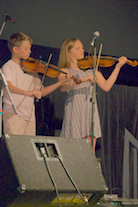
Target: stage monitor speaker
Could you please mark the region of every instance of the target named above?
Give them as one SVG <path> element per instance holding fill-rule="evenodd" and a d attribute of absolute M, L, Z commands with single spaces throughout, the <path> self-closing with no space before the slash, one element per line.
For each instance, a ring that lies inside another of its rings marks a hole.
<path fill-rule="evenodd" d="M 81 205 L 81 207 L 87 203 L 87 206 L 95 205 L 100 198 L 108 191 L 101 169 L 94 154 L 93 155 L 92 147 L 88 141 L 84 139 L 76 139 L 46 136 L 33 136 L 11 135 L 6 135 L 1 141 L 4 145 L 6 150 L 3 154 L 3 171 L 4 169 L 3 179 L 6 183 L 8 190 L 7 196 L 12 198 L 10 205 L 11 207 L 18 206 L 24 206 L 28 207 L 33 206 L 51 206 L 53 205 L 62 206 L 66 205 L 77 206 Z M 14 193 L 14 199 L 12 197 Z"/>

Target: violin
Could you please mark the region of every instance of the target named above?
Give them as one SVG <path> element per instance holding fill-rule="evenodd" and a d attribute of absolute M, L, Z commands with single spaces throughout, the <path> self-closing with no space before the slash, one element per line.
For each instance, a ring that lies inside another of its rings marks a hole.
<path fill-rule="evenodd" d="M 113 57 L 109 56 L 101 56 L 99 62 L 99 67 L 110 67 L 115 64 L 116 61 L 118 61 L 118 58 Z M 87 55 L 84 59 L 78 61 L 78 66 L 82 69 L 84 70 L 90 68 L 94 66 L 94 60 L 93 56 L 88 57 Z M 131 61 L 132 60 L 127 60 L 127 64 L 131 65 L 132 67 L 136 67 L 138 64 L 137 60 Z"/>
<path fill-rule="evenodd" d="M 24 71 L 29 72 L 35 72 L 39 73 L 44 74 L 52 78 L 57 78 L 60 73 L 62 73 L 66 75 L 67 75 L 67 73 L 63 71 L 62 72 L 59 68 L 52 64 L 48 64 L 48 69 L 47 67 L 47 63 L 41 60 L 37 60 L 31 57 L 30 56 L 28 60 L 24 60 L 22 61 L 23 69 Z M 77 79 L 73 76 L 70 78 L 74 80 L 76 84 L 80 84 L 81 82 L 82 81 Z M 45 70 L 47 69 L 46 74 L 45 74 Z"/>

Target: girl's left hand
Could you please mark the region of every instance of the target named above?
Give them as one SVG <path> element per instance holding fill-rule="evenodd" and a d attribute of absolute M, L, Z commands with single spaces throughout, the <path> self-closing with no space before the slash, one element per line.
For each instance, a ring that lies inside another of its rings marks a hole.
<path fill-rule="evenodd" d="M 127 59 L 127 58 L 123 56 L 122 56 L 118 58 L 118 63 L 116 63 L 122 67 L 125 63 L 126 65 Z"/>
<path fill-rule="evenodd" d="M 70 76 L 68 75 L 64 75 L 60 80 L 59 82 L 63 83 L 69 80 L 70 78 Z"/>

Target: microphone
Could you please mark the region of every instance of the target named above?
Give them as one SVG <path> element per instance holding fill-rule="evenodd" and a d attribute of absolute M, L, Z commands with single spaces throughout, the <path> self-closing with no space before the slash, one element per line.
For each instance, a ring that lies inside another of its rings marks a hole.
<path fill-rule="evenodd" d="M 90 44 L 91 46 L 95 46 L 96 39 L 100 36 L 100 35 L 99 31 L 95 31 L 93 34 L 94 36 L 91 43 Z"/>
<path fill-rule="evenodd" d="M 5 14 L 5 21 L 9 20 L 13 23 L 15 23 L 11 17 L 9 15 Z"/>

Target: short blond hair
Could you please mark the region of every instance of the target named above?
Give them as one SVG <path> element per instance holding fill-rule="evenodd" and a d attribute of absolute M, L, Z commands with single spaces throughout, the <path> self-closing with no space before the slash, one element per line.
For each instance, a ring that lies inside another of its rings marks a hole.
<path fill-rule="evenodd" d="M 22 41 L 26 41 L 26 40 L 30 41 L 31 45 L 32 45 L 33 42 L 31 38 L 25 34 L 21 32 L 20 33 L 16 33 L 12 35 L 11 36 L 9 40 L 8 41 L 8 47 L 11 53 L 12 53 L 13 49 L 14 46 L 19 47 L 20 47 L 20 46 L 22 42 Z"/>
<path fill-rule="evenodd" d="M 69 54 L 70 50 L 74 47 L 75 44 L 78 39 L 74 38 L 69 38 L 71 39 L 68 39 L 65 41 L 64 42 L 62 45 L 60 52 L 58 64 L 58 68 L 69 68 L 71 60 Z"/>

